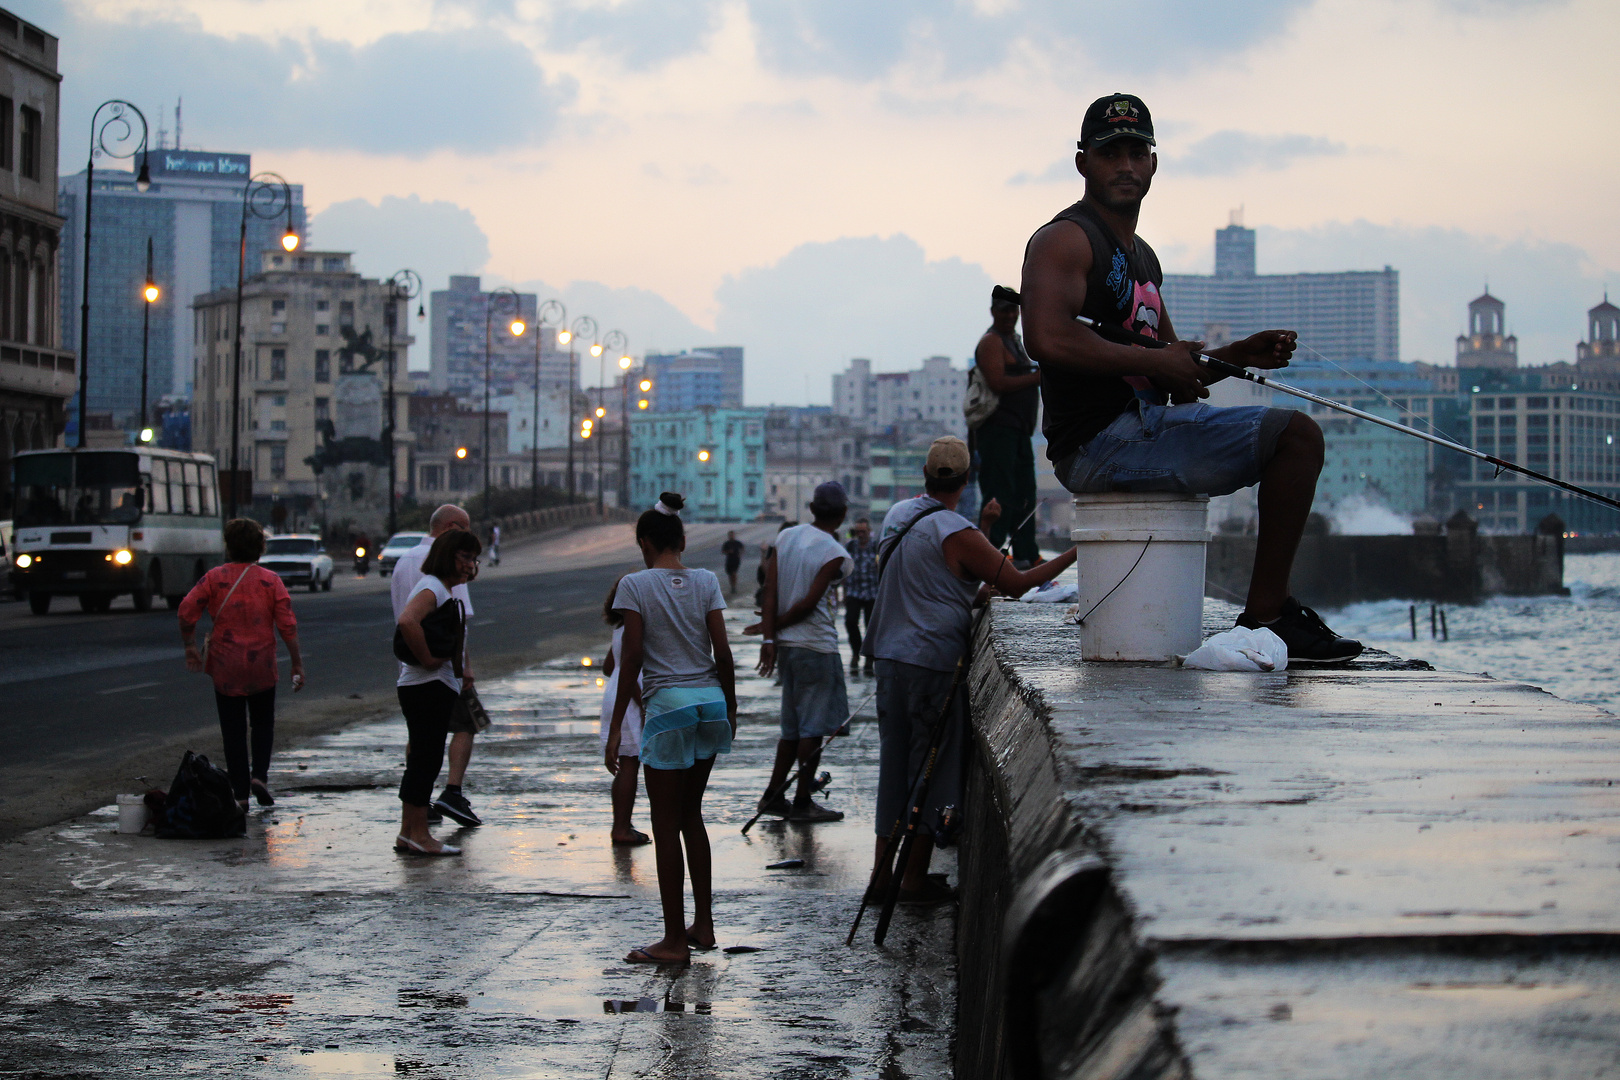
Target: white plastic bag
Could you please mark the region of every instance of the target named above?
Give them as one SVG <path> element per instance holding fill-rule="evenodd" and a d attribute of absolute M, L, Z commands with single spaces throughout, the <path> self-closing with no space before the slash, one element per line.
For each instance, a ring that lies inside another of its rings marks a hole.
<path fill-rule="evenodd" d="M 1287 647 L 1280 637 L 1267 627 L 1255 628 L 1235 627 L 1208 638 L 1198 649 L 1182 658 L 1182 666 L 1190 668 L 1221 671 L 1246 671 L 1279 672 L 1287 669 Z"/>
<path fill-rule="evenodd" d="M 1020 598 L 1023 603 L 1061 603 L 1072 602 L 1078 597 L 1078 585 L 1074 583 L 1060 583 L 1051 581 L 1027 592 Z"/>

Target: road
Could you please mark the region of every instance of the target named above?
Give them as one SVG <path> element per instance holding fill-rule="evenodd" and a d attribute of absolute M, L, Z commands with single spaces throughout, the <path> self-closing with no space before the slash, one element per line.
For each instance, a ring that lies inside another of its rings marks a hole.
<path fill-rule="evenodd" d="M 22 602 L 0 604 L 0 736 L 8 750 L 0 767 L 0 838 L 105 804 L 139 775 L 165 787 L 185 747 L 219 756 L 217 723 L 211 683 L 185 670 L 174 613 L 162 608 L 141 615 L 122 598 L 110 613 L 84 614 L 59 601 L 49 616 L 34 617 Z M 606 591 L 619 574 L 642 567 L 628 525 L 595 526 L 508 545 L 501 567 L 485 566 L 473 590 L 475 611 L 470 634 L 475 672 L 492 677 L 571 652 L 601 654 L 608 636 L 599 612 Z M 277 701 L 278 749 L 339 726 L 391 714 L 397 708 L 393 688 L 397 669 L 389 648 L 393 622 L 386 578 L 356 578 L 342 567 L 331 593 L 292 592 L 309 685 L 295 697 L 284 677 Z M 728 525 L 689 526 L 689 565 L 721 569 L 719 549 Z M 752 551 L 774 532 L 774 525 L 735 526 Z M 751 600 L 754 559 L 748 559 L 738 602 Z"/>

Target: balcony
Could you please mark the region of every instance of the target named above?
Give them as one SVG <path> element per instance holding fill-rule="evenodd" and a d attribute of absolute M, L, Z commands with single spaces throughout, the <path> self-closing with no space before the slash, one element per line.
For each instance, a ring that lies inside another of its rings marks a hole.
<path fill-rule="evenodd" d="M 71 397 L 78 389 L 77 361 L 74 353 L 53 349 L 0 343 L 0 390 L 6 390 L 52 396 L 64 399 Z"/>

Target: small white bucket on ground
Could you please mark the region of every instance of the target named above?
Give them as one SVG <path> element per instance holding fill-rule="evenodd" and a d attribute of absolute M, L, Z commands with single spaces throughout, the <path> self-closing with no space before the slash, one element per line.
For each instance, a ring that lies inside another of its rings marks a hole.
<path fill-rule="evenodd" d="M 1192 652 L 1201 643 L 1206 554 L 1208 497 L 1163 493 L 1103 493 L 1075 495 L 1072 538 L 1076 543 L 1083 660 L 1161 661 Z"/>
<path fill-rule="evenodd" d="M 118 834 L 140 834 L 149 822 L 149 810 L 142 795 L 121 794 L 115 797 L 119 815 Z"/>

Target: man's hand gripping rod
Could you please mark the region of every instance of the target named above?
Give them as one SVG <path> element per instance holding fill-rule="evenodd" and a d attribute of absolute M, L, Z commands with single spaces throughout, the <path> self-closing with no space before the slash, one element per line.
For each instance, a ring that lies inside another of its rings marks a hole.
<path fill-rule="evenodd" d="M 1615 509 L 1620 509 L 1620 501 L 1447 439 L 1273 380 L 1244 368 L 1201 352 L 1195 358 L 1197 363 L 1220 375 L 1242 379 L 1420 439 L 1492 465 L 1498 471 L 1512 471 Z M 1167 344 L 1125 329 L 1102 324 L 1083 316 L 1075 316 L 1076 320 L 1103 337 L 1119 343 L 1162 349 Z"/>

